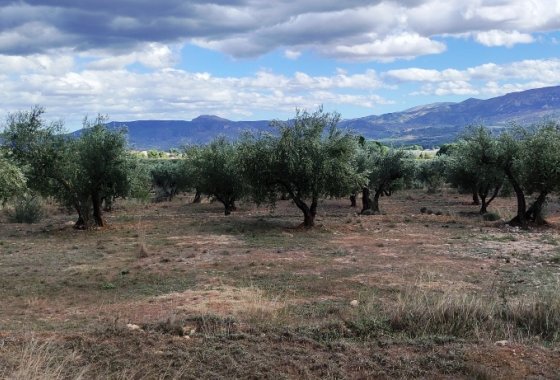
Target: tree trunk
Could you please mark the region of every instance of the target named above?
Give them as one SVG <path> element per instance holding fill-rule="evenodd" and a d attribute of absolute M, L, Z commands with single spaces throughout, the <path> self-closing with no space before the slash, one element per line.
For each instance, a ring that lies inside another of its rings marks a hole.
<path fill-rule="evenodd" d="M 509 168 L 505 168 L 505 173 L 516 194 L 517 202 L 517 214 L 514 218 L 510 220 L 509 224 L 513 226 L 520 226 L 524 229 L 528 228 L 527 227 L 526 210 L 526 202 L 524 193 L 521 187 L 514 177 L 513 174 Z"/>
<path fill-rule="evenodd" d="M 75 200 L 74 203 L 74 207 L 78 215 L 78 218 L 74 225 L 75 229 L 85 230 L 91 227 L 91 221 L 90 204 L 86 199 L 85 201 Z"/>
<path fill-rule="evenodd" d="M 379 200 L 380 196 L 385 192 L 381 189 L 380 189 L 375 192 L 372 204 L 372 208 L 371 208 L 373 212 L 378 213 L 380 212 L 379 205 Z"/>
<path fill-rule="evenodd" d="M 215 198 L 219 201 L 224 205 L 224 213 L 226 216 L 231 214 L 232 211 L 236 211 L 237 209 L 235 204 L 235 200 L 234 198 L 230 198 L 227 196 L 222 197 L 222 196 L 215 195 Z"/>
<path fill-rule="evenodd" d="M 103 205 L 104 203 L 103 211 L 108 212 L 112 212 L 113 198 L 112 196 L 108 196 L 103 198 Z"/>
<path fill-rule="evenodd" d="M 370 189 L 367 187 L 363 187 L 362 192 L 362 208 L 361 213 L 363 213 L 367 210 L 371 210 L 372 205 L 372 201 L 370 197 Z"/>
<path fill-rule="evenodd" d="M 224 204 L 224 213 L 226 216 L 230 215 L 232 210 L 231 211 L 231 206 L 229 204 L 225 203 Z"/>
<path fill-rule="evenodd" d="M 486 201 L 486 200 L 488 193 L 488 188 L 479 188 L 478 191 L 478 195 L 480 199 L 481 207 L 479 212 L 480 214 L 484 214 L 487 213 L 487 208 L 488 204 Z"/>
<path fill-rule="evenodd" d="M 201 192 L 198 190 L 196 190 L 195 196 L 192 202 L 194 204 L 201 203 Z"/>
<path fill-rule="evenodd" d="M 317 205 L 318 202 L 316 198 L 313 198 L 311 205 L 308 212 L 304 212 L 304 227 L 309 228 L 313 227 L 315 225 L 314 221 L 315 221 Z"/>
<path fill-rule="evenodd" d="M 477 190 L 478 189 L 474 188 L 472 190 L 472 204 L 475 205 L 480 205 L 480 203 Z"/>
<path fill-rule="evenodd" d="M 487 202 L 486 200 L 487 194 L 488 196 L 488 191 L 485 192 L 484 199 L 481 195 L 482 202 L 482 205 L 480 210 L 480 214 L 484 214 L 487 213 L 487 208 L 494 199 L 495 199 L 499 192 L 501 188 L 501 184 L 494 188 L 494 190 L 489 200 Z"/>
<path fill-rule="evenodd" d="M 93 216 L 95 224 L 99 227 L 104 227 L 105 225 L 104 221 L 102 217 L 102 212 L 101 207 L 102 203 L 100 198 L 99 195 L 94 193 L 92 196 Z"/>
<path fill-rule="evenodd" d="M 529 208 L 526 213 L 525 216 L 527 220 L 531 220 L 533 222 L 537 225 L 543 225 L 548 224 L 544 218 L 543 211 L 543 207 L 547 196 L 547 192 L 541 192 L 537 198 L 534 202 Z"/>
<path fill-rule="evenodd" d="M 351 207 L 357 207 L 356 199 L 356 195 L 355 193 L 350 196 Z"/>
<path fill-rule="evenodd" d="M 303 227 L 310 228 L 314 226 L 314 222 L 316 214 L 317 202 L 317 198 L 314 197 L 312 201 L 311 206 L 308 206 L 301 198 L 292 195 L 292 198 L 297 207 L 303 212 L 304 218 Z"/>
<path fill-rule="evenodd" d="M 481 208 L 480 209 L 479 213 L 482 215 L 487 213 L 487 210 L 488 204 L 485 200 L 485 198 L 482 198 Z"/>

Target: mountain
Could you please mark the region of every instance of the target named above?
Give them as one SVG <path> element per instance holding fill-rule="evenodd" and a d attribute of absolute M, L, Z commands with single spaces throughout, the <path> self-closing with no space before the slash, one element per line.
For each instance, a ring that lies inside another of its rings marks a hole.
<path fill-rule="evenodd" d="M 499 128 L 506 127 L 509 123 L 530 124 L 548 118 L 555 120 L 560 120 L 560 86 L 556 86 L 511 93 L 502 96 L 484 100 L 471 98 L 459 103 L 437 103 L 416 107 L 400 112 L 343 121 L 341 124 L 367 137 L 395 143 L 418 144 L 429 146 L 437 145 L 454 140 L 457 136 L 466 126 L 474 124 L 483 124 L 490 127 Z"/>
<path fill-rule="evenodd" d="M 367 138 L 395 144 L 418 144 L 429 147 L 452 141 L 467 125 L 480 124 L 495 128 L 504 128 L 510 123 L 530 124 L 546 118 L 560 121 L 560 86 L 556 86 L 511 93 L 501 96 L 485 100 L 471 98 L 458 103 L 436 103 L 415 107 L 399 112 L 342 120 L 340 126 L 351 130 Z M 269 121 L 233 121 L 210 115 L 202 115 L 190 121 L 170 121 L 154 120 L 119 122 L 112 122 L 107 125 L 112 128 L 127 127 L 130 145 L 137 150 L 154 149 L 166 150 L 190 143 L 206 143 L 219 134 L 232 138 L 238 137 L 243 131 L 261 131 L 270 130 Z"/>
<path fill-rule="evenodd" d="M 109 128 L 116 129 L 126 128 L 128 136 L 129 145 L 136 150 L 146 150 L 150 149 L 167 150 L 171 148 L 178 148 L 185 145 L 192 144 L 205 143 L 211 140 L 216 136 L 223 135 L 229 138 L 235 138 L 239 136 L 245 131 L 253 131 L 253 132 L 265 130 L 269 127 L 269 121 L 233 121 L 210 115 L 202 115 L 190 121 L 176 120 L 149 120 L 118 122 L 111 122 L 107 124 Z"/>

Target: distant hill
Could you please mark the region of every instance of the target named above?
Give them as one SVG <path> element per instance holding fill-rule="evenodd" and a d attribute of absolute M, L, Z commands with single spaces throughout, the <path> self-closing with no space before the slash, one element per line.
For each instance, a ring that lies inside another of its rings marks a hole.
<path fill-rule="evenodd" d="M 369 138 L 400 143 L 420 144 L 425 146 L 431 146 L 454 140 L 457 136 L 466 126 L 474 124 L 483 124 L 490 127 L 504 127 L 509 123 L 514 122 L 522 124 L 530 124 L 546 118 L 560 120 L 560 86 L 555 86 L 512 93 L 485 100 L 471 98 L 459 103 L 437 103 L 416 107 L 400 112 L 386 114 L 378 116 L 371 116 L 350 120 L 345 120 L 342 124 Z"/>
<path fill-rule="evenodd" d="M 121 122 L 112 122 L 108 123 L 108 127 L 117 129 L 127 127 L 129 144 L 133 149 L 140 150 L 146 150 L 150 149 L 167 150 L 171 148 L 177 148 L 189 144 L 205 143 L 213 139 L 215 136 L 222 135 L 232 138 L 237 138 L 243 131 L 259 131 L 267 129 L 270 122 L 265 120 L 261 121 L 233 121 L 210 115 L 202 115 L 190 121 L 174 120 L 148 120 Z"/>
<path fill-rule="evenodd" d="M 473 124 L 482 124 L 493 127 L 503 127 L 512 122 L 528 124 L 547 118 L 560 120 L 560 86 L 556 86 L 511 93 L 502 96 L 484 100 L 471 98 L 459 103 L 437 103 L 415 107 L 399 112 L 369 116 L 341 121 L 340 127 L 350 129 L 367 138 L 397 144 L 418 144 L 429 147 L 452 141 L 467 126 Z M 256 131 L 270 130 L 269 121 L 233 121 L 210 115 L 203 115 L 189 121 L 148 120 L 140 121 L 112 122 L 107 125 L 113 128 L 127 127 L 129 142 L 132 148 L 140 150 L 155 149 L 165 150 L 190 143 L 206 143 L 219 134 L 234 138 L 245 130 Z"/>

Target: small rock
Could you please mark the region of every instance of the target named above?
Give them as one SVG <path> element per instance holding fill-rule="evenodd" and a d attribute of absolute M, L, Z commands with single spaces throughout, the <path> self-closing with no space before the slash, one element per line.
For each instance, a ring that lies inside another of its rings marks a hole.
<path fill-rule="evenodd" d="M 352 300 L 350 303 L 351 306 L 353 307 L 357 307 L 359 305 L 359 301 L 357 300 Z"/>
<path fill-rule="evenodd" d="M 125 326 L 130 330 L 141 330 L 141 327 L 135 324 L 132 324 L 130 323 Z"/>
<path fill-rule="evenodd" d="M 495 344 L 497 346 L 506 346 L 510 343 L 509 342 L 508 340 L 499 340 L 501 341 L 496 341 Z"/>

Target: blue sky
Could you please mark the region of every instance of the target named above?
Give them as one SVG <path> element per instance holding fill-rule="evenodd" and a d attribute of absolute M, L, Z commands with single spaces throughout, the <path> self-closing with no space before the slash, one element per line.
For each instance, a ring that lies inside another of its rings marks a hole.
<path fill-rule="evenodd" d="M 499 96 L 509 92 L 560 84 L 560 2 L 556 0 L 441 0 L 359 1 L 311 0 L 298 2 L 283 0 L 186 1 L 182 0 L 111 0 L 0 1 L 0 113 L 4 115 L 39 104 L 46 108 L 48 118 L 64 120 L 68 130 L 78 129 L 84 115 L 107 114 L 111 120 L 166 119 L 191 119 L 201 114 L 213 114 L 236 120 L 287 118 L 293 115 L 296 107 L 311 109 L 322 104 L 326 109 L 339 111 L 345 119 L 402 110 L 422 104 Z"/>

